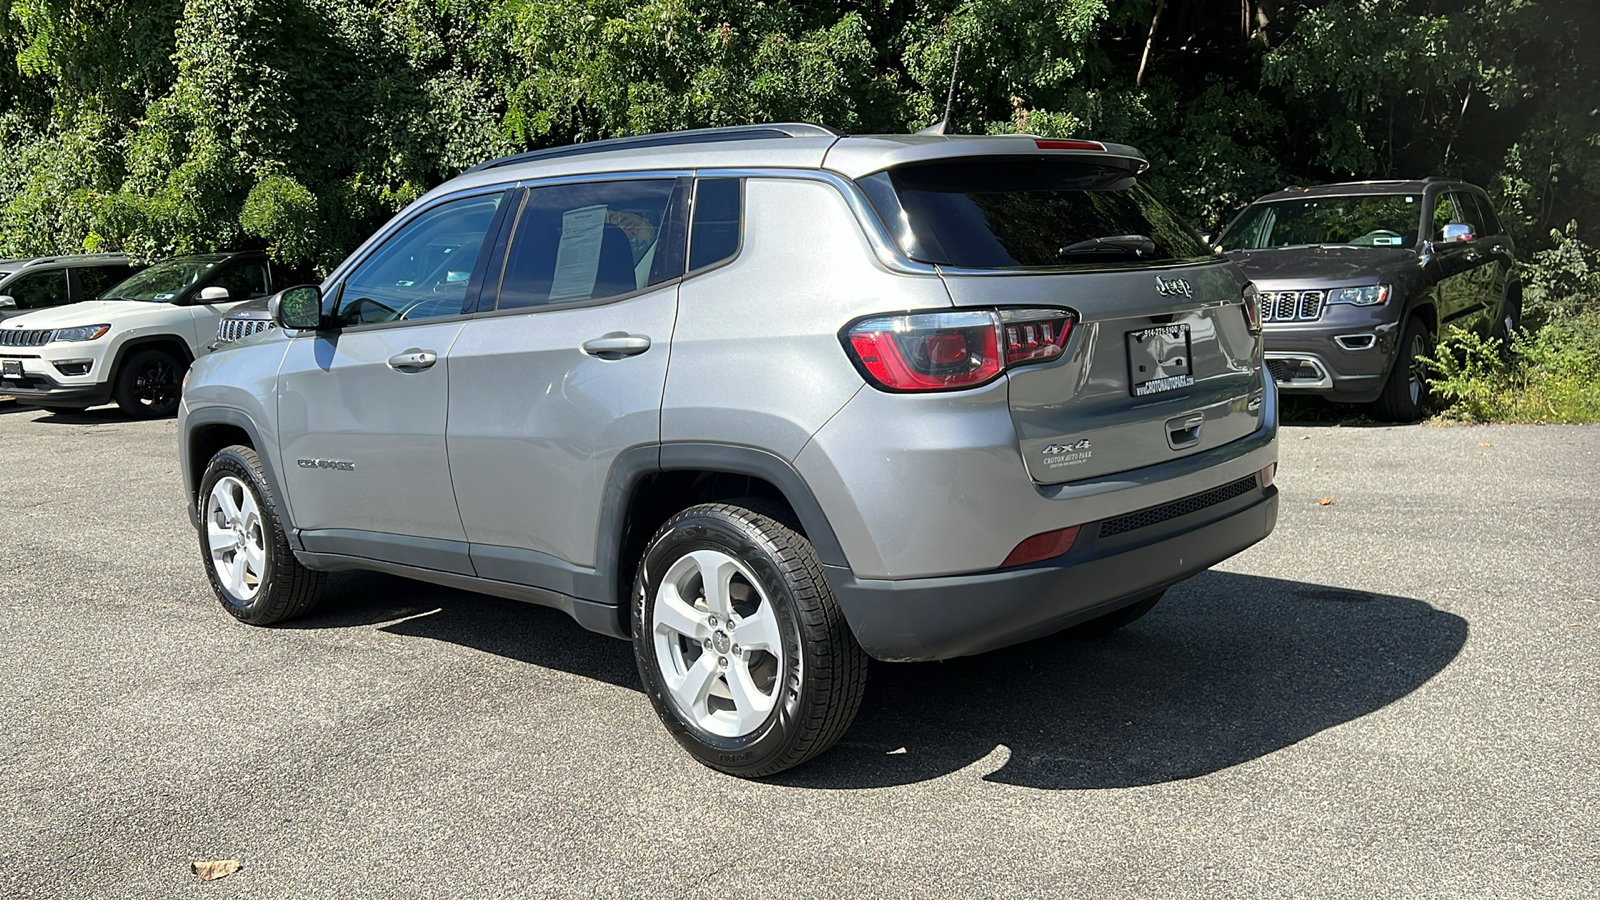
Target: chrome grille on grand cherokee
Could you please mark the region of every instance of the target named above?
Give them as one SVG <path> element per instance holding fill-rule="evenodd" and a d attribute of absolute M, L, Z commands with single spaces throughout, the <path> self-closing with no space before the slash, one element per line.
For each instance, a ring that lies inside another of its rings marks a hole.
<path fill-rule="evenodd" d="M 53 329 L 9 329 L 0 331 L 0 346 L 39 346 L 49 343 Z"/>
<path fill-rule="evenodd" d="M 225 318 L 219 323 L 217 338 L 218 342 L 232 342 L 251 335 L 277 327 L 275 323 L 268 319 L 231 319 Z"/>
<path fill-rule="evenodd" d="M 1326 292 L 1319 290 L 1301 291 L 1263 292 L 1260 297 L 1262 317 L 1262 322 L 1315 321 L 1319 319 L 1323 309 Z"/>

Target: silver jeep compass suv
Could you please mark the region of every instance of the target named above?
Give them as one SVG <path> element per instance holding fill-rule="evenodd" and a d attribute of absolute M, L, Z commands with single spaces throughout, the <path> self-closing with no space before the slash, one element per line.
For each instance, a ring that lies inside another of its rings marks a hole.
<path fill-rule="evenodd" d="M 328 570 L 373 569 L 559 608 L 589 629 L 631 640 L 646 692 L 669 731 L 703 763 L 740 776 L 770 775 L 816 756 L 842 736 L 861 703 L 868 661 L 935 660 L 993 650 L 1073 626 L 1109 631 L 1149 611 L 1167 587 L 1263 539 L 1275 525 L 1276 398 L 1263 372 L 1257 306 L 1251 284 L 1136 182 L 1148 163 L 1129 146 L 1019 136 L 846 136 L 815 125 L 760 125 L 602 141 L 493 160 L 428 193 L 371 238 L 320 285 L 287 289 L 268 302 L 278 326 L 226 345 L 191 368 L 179 417 L 181 465 L 204 563 L 221 604 L 242 622 L 270 625 L 308 612 Z"/>

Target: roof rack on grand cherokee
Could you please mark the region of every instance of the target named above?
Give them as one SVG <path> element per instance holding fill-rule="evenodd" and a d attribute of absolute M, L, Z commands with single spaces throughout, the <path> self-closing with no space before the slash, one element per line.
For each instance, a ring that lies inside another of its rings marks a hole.
<path fill-rule="evenodd" d="M 466 170 L 470 173 L 529 161 L 590 154 L 616 150 L 639 149 L 690 144 L 778 138 L 839 136 L 843 133 L 829 127 L 808 123 L 771 123 L 767 124 L 730 126 L 687 130 L 662 134 L 652 134 L 604 139 L 567 146 L 549 148 L 510 155 L 485 162 Z"/>

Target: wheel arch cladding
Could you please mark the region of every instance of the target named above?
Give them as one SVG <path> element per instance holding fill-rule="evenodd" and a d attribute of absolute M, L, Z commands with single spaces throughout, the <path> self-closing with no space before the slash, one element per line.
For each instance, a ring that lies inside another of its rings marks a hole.
<path fill-rule="evenodd" d="M 613 474 L 613 480 L 622 474 L 628 482 L 607 492 L 615 498 L 603 519 L 608 526 L 607 545 L 614 549 L 610 566 L 615 580 L 613 593 L 624 632 L 631 627 L 628 618 L 630 594 L 640 558 L 657 529 L 676 513 L 696 504 L 753 497 L 781 504 L 791 511 L 802 536 L 810 541 L 820 561 L 828 565 L 848 566 L 847 559 L 817 500 L 798 473 L 780 457 L 759 449 L 721 444 L 669 444 L 661 447 L 659 467 Z"/>
<path fill-rule="evenodd" d="M 228 446 L 241 444 L 255 451 L 273 496 L 271 500 L 292 544 L 298 545 L 298 538 L 292 522 L 278 473 L 254 423 L 242 412 L 226 408 L 212 407 L 192 413 L 185 423 L 187 431 L 183 439 L 185 492 L 192 523 L 198 528 L 198 490 L 203 473 L 215 453 Z"/>

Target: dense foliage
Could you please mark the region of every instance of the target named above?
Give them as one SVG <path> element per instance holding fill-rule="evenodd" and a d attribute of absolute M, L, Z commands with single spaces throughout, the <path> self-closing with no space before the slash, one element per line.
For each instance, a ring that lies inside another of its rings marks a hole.
<path fill-rule="evenodd" d="M 1153 159 L 1152 186 L 1199 227 L 1213 226 L 1260 192 L 1293 182 L 1453 173 L 1487 186 L 1529 250 L 1550 245 L 1550 232 L 1576 220 L 1576 248 L 1600 242 L 1600 53 L 1600 2 L 1577 0 L 849 0 L 834 3 L 709 0 L 0 0 L 0 42 L 13 63 L 0 69 L 0 255 L 122 248 L 143 257 L 218 247 L 264 244 L 286 259 L 328 266 L 401 205 L 470 164 L 512 150 L 642 131 L 767 120 L 813 120 L 855 131 L 906 131 L 939 118 L 955 45 L 963 48 L 954 116 L 960 130 L 1093 136 L 1134 143 Z"/>

